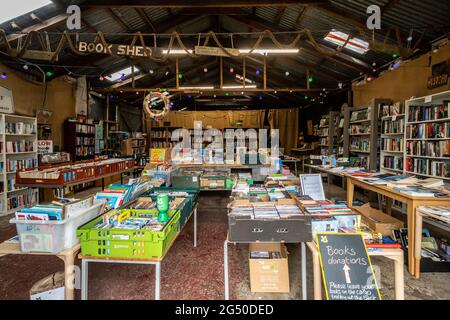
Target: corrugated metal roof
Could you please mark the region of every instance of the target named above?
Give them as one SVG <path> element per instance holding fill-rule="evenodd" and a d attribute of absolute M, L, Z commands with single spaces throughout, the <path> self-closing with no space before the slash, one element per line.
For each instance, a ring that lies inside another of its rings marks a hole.
<path fill-rule="evenodd" d="M 345 15 L 341 18 L 314 5 L 306 6 L 290 6 L 282 10 L 278 7 L 241 8 L 242 12 L 248 14 L 248 19 L 252 19 L 252 14 L 269 26 L 277 24 L 276 30 L 287 31 L 309 29 L 318 43 L 333 48 L 337 46 L 326 42 L 322 39 L 332 28 L 358 36 L 357 30 L 350 20 L 353 19 L 364 26 L 367 15 L 366 10 L 369 5 L 375 4 L 384 7 L 390 0 L 330 0 L 325 8 L 337 11 Z M 404 0 L 396 3 L 382 17 L 383 28 L 398 26 L 402 28 L 402 37 L 404 42 L 409 33 L 409 28 L 414 28 L 413 41 L 419 38 L 420 33 L 425 26 L 429 25 L 435 29 L 425 34 L 423 44 L 449 31 L 450 1 L 418 0 Z M 322 55 L 314 50 L 301 50 L 297 56 L 286 59 L 279 57 L 271 67 L 282 76 L 287 68 L 295 78 L 303 77 L 307 67 L 317 70 L 321 74 L 329 74 L 329 77 L 320 78 L 319 83 L 332 83 L 332 78 L 354 79 L 360 72 L 359 68 L 349 66 Z M 96 29 L 106 33 L 107 42 L 119 43 L 127 37 L 121 33 L 132 31 L 152 32 L 145 21 L 138 13 L 136 9 L 123 7 L 112 9 L 131 30 L 127 30 L 113 18 L 107 9 L 92 9 L 83 14 L 83 19 Z M 196 15 L 186 16 L 186 21 L 174 28 L 185 33 L 203 32 L 215 28 L 218 20 L 221 30 L 232 32 L 247 32 L 255 29 L 228 16 L 220 16 L 217 21 L 214 16 L 205 16 L 200 19 Z M 173 30 L 158 30 L 159 26 L 176 18 L 184 10 L 180 8 L 169 9 L 163 8 L 147 8 L 142 10 L 158 31 L 169 32 Z M 380 52 L 370 51 L 363 55 L 345 49 L 341 52 L 349 59 L 357 59 L 371 66 L 374 62 L 378 67 L 392 60 L 391 56 Z M 105 69 L 123 64 L 127 60 L 98 56 L 91 57 L 95 64 Z M 62 13 L 56 6 L 50 5 L 34 12 L 43 21 Z M 48 28 L 51 45 L 54 50 L 61 37 L 53 33 L 66 29 L 62 23 Z M 13 19 L 22 29 L 38 23 L 27 14 Z M 68 53 L 61 52 L 60 61 L 71 64 L 76 64 L 80 58 L 65 47 Z M 145 78 L 144 82 L 164 81 L 167 77 L 163 74 Z M 157 69 L 158 63 L 147 61 L 140 62 L 146 69 L 151 68 Z M 15 32 L 8 21 L 0 26 L 9 33 Z M 383 42 L 386 31 L 375 32 L 376 40 Z M 90 28 L 84 26 L 80 33 L 93 33 Z M 64 0 L 65 4 L 83 3 L 83 0 L 72 1 Z M 93 40 L 93 35 L 81 35 L 81 39 Z M 159 40 L 158 45 L 163 46 L 167 43 L 163 40 Z M 39 47 L 37 41 L 33 41 L 33 47 Z M 98 71 L 86 70 L 94 74 Z M 284 37 L 280 37 L 280 41 L 284 42 Z M 234 44 L 242 42 L 236 39 Z M 253 39 L 246 40 L 252 44 Z M 230 40 L 224 40 L 227 45 Z M 436 30 L 441 26 L 443 30 Z M 196 41 L 190 40 L 192 45 Z M 289 84 L 289 78 L 285 79 Z M 185 66 L 189 68 L 189 63 Z"/>

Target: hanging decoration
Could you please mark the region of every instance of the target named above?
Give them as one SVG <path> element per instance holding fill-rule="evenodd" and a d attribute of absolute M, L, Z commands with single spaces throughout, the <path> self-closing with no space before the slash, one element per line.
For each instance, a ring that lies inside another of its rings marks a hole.
<path fill-rule="evenodd" d="M 169 99 L 167 95 L 161 92 L 150 92 L 144 99 L 143 106 L 145 114 L 153 120 L 159 121 L 167 115 L 170 111 L 170 103 Z M 162 104 L 162 110 L 157 110 L 159 109 L 155 108 Z"/>

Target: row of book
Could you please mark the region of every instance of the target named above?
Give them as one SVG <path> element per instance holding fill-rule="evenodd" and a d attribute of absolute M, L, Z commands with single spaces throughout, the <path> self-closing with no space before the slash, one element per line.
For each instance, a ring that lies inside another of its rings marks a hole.
<path fill-rule="evenodd" d="M 78 156 L 82 157 L 85 156 L 94 156 L 95 154 L 95 147 L 93 146 L 80 146 L 75 148 L 75 155 Z"/>
<path fill-rule="evenodd" d="M 407 158 L 406 161 L 406 171 L 410 173 L 414 173 L 418 174 L 435 176 L 437 177 L 450 178 L 450 161 L 439 161 L 427 159 Z"/>
<path fill-rule="evenodd" d="M 370 120 L 371 108 L 372 107 L 367 107 L 369 108 L 357 111 L 353 111 L 351 114 L 350 122 L 366 120 Z"/>
<path fill-rule="evenodd" d="M 404 148 L 404 139 L 402 138 L 383 138 L 382 141 L 382 147 L 384 151 L 397 152 L 403 152 Z"/>
<path fill-rule="evenodd" d="M 76 124 L 76 133 L 93 134 L 95 134 L 95 126 L 82 124 Z"/>
<path fill-rule="evenodd" d="M 12 123 L 6 123 L 5 126 L 5 133 L 8 134 L 36 134 L 37 130 L 36 126 L 34 123 L 14 122 Z"/>
<path fill-rule="evenodd" d="M 37 159 L 29 159 L 15 160 L 7 159 L 6 162 L 6 171 L 9 172 L 15 172 L 19 170 L 28 169 L 33 168 L 38 166 L 38 162 Z"/>
<path fill-rule="evenodd" d="M 18 208 L 29 207 L 38 202 L 38 193 L 37 189 L 28 189 L 27 191 L 20 194 L 12 195 L 8 197 L 7 202 L 7 209 L 10 210 Z"/>
<path fill-rule="evenodd" d="M 95 143 L 95 138 L 93 137 L 76 137 L 76 143 L 78 146 L 85 145 L 94 145 Z"/>
<path fill-rule="evenodd" d="M 151 143 L 151 147 L 154 148 L 173 148 L 173 147 L 175 144 L 176 143 L 161 141 L 154 141 Z"/>
<path fill-rule="evenodd" d="M 351 144 L 351 150 L 363 151 L 367 152 L 370 151 L 370 142 L 368 138 L 364 138 L 359 137 L 355 138 L 352 138 L 351 141 L 350 146 Z"/>
<path fill-rule="evenodd" d="M 424 124 L 420 124 L 408 125 L 406 129 L 406 137 L 410 139 L 426 139 L 431 138 L 435 139 L 444 138 L 450 138 L 450 123 L 428 123 Z"/>
<path fill-rule="evenodd" d="M 445 101 L 441 103 L 443 104 L 428 106 L 409 106 L 409 114 L 408 121 L 411 122 L 428 121 L 432 120 L 447 119 L 449 118 L 449 113 L 450 101 Z"/>
<path fill-rule="evenodd" d="M 33 141 L 24 140 L 20 140 L 18 141 L 7 141 L 6 144 L 6 151 L 7 153 L 28 152 L 34 152 L 35 150 L 35 142 Z"/>
<path fill-rule="evenodd" d="M 351 134 L 369 134 L 371 133 L 371 129 L 370 126 L 364 125 L 352 125 L 350 130 Z"/>
<path fill-rule="evenodd" d="M 383 121 L 382 126 L 382 134 L 403 134 L 405 122 L 403 118 L 401 118 L 394 121 Z"/>
<path fill-rule="evenodd" d="M 406 151 L 407 155 L 415 156 L 438 157 L 450 157 L 450 139 L 445 141 L 406 141 Z"/>
<path fill-rule="evenodd" d="M 165 131 L 157 130 L 155 131 L 151 131 L 150 133 L 150 137 L 153 138 L 171 138 L 171 132 L 169 131 Z"/>
<path fill-rule="evenodd" d="M 405 112 L 404 104 L 402 102 L 398 102 L 392 105 L 384 105 L 382 108 L 382 116 L 385 117 L 392 116 L 396 116 L 404 114 Z"/>
<path fill-rule="evenodd" d="M 328 136 L 329 134 L 329 128 L 327 127 L 325 128 L 320 128 L 319 131 L 319 136 L 324 137 L 324 136 Z"/>
<path fill-rule="evenodd" d="M 403 170 L 403 159 L 402 157 L 388 156 L 384 156 L 383 163 L 383 167 L 388 169 Z"/>

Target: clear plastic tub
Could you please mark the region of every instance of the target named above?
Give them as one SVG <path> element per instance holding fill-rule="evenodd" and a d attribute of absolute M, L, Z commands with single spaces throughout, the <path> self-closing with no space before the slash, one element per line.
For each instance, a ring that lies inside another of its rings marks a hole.
<path fill-rule="evenodd" d="M 21 248 L 21 252 L 43 252 L 55 254 L 72 247 L 79 242 L 76 233 L 77 228 L 100 215 L 103 211 L 105 203 L 106 202 L 102 201 L 94 204 L 86 210 L 82 210 L 61 221 L 30 221 L 11 219 L 10 222 L 16 224 L 17 232 L 19 236 Z"/>

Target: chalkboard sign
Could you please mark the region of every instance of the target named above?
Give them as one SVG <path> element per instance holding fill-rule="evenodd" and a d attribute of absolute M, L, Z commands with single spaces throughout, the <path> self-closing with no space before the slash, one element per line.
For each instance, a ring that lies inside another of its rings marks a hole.
<path fill-rule="evenodd" d="M 307 175 L 300 175 L 301 184 L 302 190 L 303 195 L 307 195 L 309 196 L 314 200 L 325 200 L 325 196 L 323 187 L 322 182 L 322 178 L 321 174 L 311 174 Z"/>
<path fill-rule="evenodd" d="M 381 296 L 376 281 L 376 277 L 361 234 L 329 233 L 317 233 L 316 238 L 319 249 L 319 253 L 323 279 L 327 300 L 381 300 Z"/>

